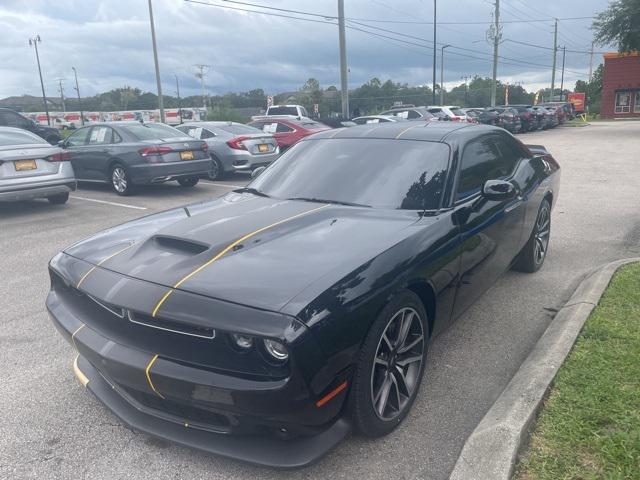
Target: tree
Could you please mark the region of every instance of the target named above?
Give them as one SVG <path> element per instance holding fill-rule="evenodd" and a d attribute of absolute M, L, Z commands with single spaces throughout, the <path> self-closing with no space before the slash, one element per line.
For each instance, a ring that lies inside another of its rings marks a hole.
<path fill-rule="evenodd" d="M 636 50 L 640 50 L 640 0 L 618 0 L 611 3 L 607 9 L 598 15 L 592 26 L 595 32 L 595 40 L 599 45 L 616 44 L 620 52 L 628 52 Z"/>
<path fill-rule="evenodd" d="M 602 83 L 604 67 L 601 63 L 593 73 L 592 78 L 590 82 L 586 82 L 582 80 L 577 80 L 575 87 L 574 92 L 585 93 L 586 97 L 586 105 L 590 113 L 599 113 L 600 100 L 602 88 Z"/>

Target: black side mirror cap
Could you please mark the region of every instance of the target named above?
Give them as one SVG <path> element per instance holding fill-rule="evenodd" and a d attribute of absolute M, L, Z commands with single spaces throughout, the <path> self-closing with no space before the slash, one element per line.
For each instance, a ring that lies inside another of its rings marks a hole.
<path fill-rule="evenodd" d="M 508 200 L 514 198 L 517 194 L 516 187 L 510 182 L 502 180 L 487 180 L 482 187 L 482 197 L 488 200 L 499 201 Z"/>

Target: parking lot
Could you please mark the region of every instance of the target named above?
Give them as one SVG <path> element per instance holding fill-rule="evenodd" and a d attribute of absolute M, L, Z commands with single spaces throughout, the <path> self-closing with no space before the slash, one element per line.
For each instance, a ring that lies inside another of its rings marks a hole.
<path fill-rule="evenodd" d="M 81 186 L 66 205 L 54 206 L 43 200 L 18 204 L 0 203 L 0 273 L 0 304 L 3 308 L 0 350 L 2 389 L 0 404 L 3 420 L 0 426 L 0 478 L 180 478 L 235 479 L 258 478 L 447 478 L 466 439 L 495 400 L 578 282 L 589 270 L 611 260 L 640 255 L 640 198 L 637 188 L 640 171 L 640 122 L 599 122 L 583 128 L 564 127 L 521 135 L 522 142 L 545 145 L 562 166 L 561 192 L 553 214 L 550 253 L 542 270 L 534 275 L 509 272 L 449 329 L 434 341 L 422 389 L 407 422 L 390 435 L 375 442 L 357 437 L 348 438 L 318 464 L 300 471 L 284 472 L 258 468 L 188 450 L 128 429 L 77 383 L 71 370 L 72 350 L 50 323 L 43 304 L 49 285 L 46 262 L 63 247 L 99 230 L 158 211 L 219 196 L 249 180 L 240 175 L 217 182 L 202 181 L 193 189 L 184 189 L 173 183 L 145 188 L 133 197 L 118 197 L 105 186 Z"/>

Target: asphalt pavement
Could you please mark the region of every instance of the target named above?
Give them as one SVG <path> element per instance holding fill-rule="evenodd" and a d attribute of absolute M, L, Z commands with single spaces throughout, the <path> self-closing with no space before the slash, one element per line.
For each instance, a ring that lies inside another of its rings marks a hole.
<path fill-rule="evenodd" d="M 640 156 L 640 122 L 603 122 L 580 128 L 563 127 L 519 136 L 525 143 L 544 144 L 562 165 L 561 192 L 553 214 L 550 250 L 544 268 L 536 274 L 508 273 L 450 328 L 433 342 L 421 392 L 406 423 L 384 439 L 368 440 L 352 435 L 316 465 L 301 470 L 284 472 L 254 467 L 182 448 L 128 429 L 75 380 L 72 370 L 73 351 L 50 323 L 43 304 L 48 288 L 47 260 L 67 245 L 104 228 L 165 209 L 214 197 L 248 181 L 245 175 L 218 182 L 202 182 L 192 190 L 169 184 L 143 188 L 136 197 L 118 197 L 103 186 L 82 186 L 65 206 L 50 206 L 45 200 L 16 204 L 0 204 L 0 385 L 0 478 L 129 479 L 205 478 L 210 479 L 414 478 L 447 479 L 465 441 L 515 373 L 553 317 L 554 312 L 567 300 L 581 279 L 591 268 L 616 259 L 640 255 Z"/>

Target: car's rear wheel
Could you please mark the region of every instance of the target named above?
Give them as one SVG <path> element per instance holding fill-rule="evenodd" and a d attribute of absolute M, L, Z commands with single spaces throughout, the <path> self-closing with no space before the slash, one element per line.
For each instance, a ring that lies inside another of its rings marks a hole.
<path fill-rule="evenodd" d="M 521 252 L 514 268 L 523 272 L 532 273 L 538 271 L 542 266 L 547 255 L 551 226 L 551 204 L 546 197 L 541 203 L 533 230 L 529 239 Z"/>
<path fill-rule="evenodd" d="M 212 159 L 211 168 L 207 175 L 210 180 L 219 180 L 223 178 L 225 172 L 222 164 L 219 159 L 212 155 L 211 158 Z"/>
<path fill-rule="evenodd" d="M 426 360 L 428 331 L 427 314 L 418 296 L 408 290 L 404 290 L 393 298 L 376 318 L 363 344 L 356 367 L 349 400 L 349 408 L 353 422 L 358 431 L 367 436 L 378 437 L 389 433 L 399 425 L 409 412 L 417 395 L 423 374 Z"/>
<path fill-rule="evenodd" d="M 127 196 L 132 194 L 134 189 L 133 184 L 128 173 L 126 169 L 123 165 L 119 164 L 115 164 L 111 169 L 111 175 L 110 175 L 112 187 L 117 194 L 123 196 Z"/>
<path fill-rule="evenodd" d="M 47 199 L 51 204 L 55 205 L 59 205 L 64 204 L 68 201 L 69 197 L 69 193 L 65 192 L 47 197 Z"/>
<path fill-rule="evenodd" d="M 186 178 L 181 178 L 177 180 L 181 187 L 194 187 L 199 182 L 199 178 L 197 177 L 190 177 Z"/>

